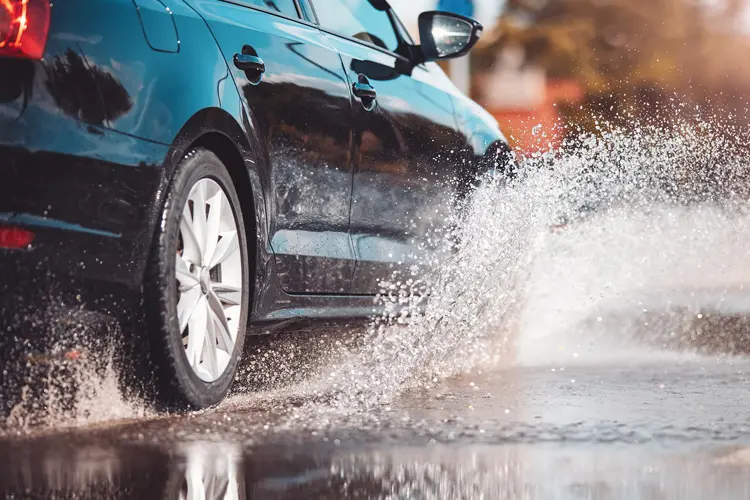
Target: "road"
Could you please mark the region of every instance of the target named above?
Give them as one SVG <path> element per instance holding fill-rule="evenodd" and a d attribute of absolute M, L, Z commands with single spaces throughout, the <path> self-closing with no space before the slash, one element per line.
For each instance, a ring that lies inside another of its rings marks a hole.
<path fill-rule="evenodd" d="M 0 491 L 8 498 L 48 498 L 53 491 L 60 498 L 375 498 L 553 498 L 568 499 L 591 498 L 746 498 L 750 496 L 750 425 L 747 415 L 750 362 L 740 357 L 662 354 L 643 360 L 626 359 L 553 368 L 546 366 L 508 367 L 451 377 L 432 386 L 411 389 L 364 415 L 343 411 L 331 402 L 278 390 L 253 395 L 237 394 L 217 409 L 185 416 L 128 419 L 66 430 L 52 429 L 6 436 L 0 444 Z"/>

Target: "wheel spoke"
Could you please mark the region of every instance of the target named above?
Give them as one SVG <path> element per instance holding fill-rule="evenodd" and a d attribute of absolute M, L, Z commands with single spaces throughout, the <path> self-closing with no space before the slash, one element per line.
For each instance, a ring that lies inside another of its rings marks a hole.
<path fill-rule="evenodd" d="M 189 320 L 193 314 L 203 295 L 199 287 L 194 287 L 182 293 L 177 306 L 178 316 L 178 321 L 180 334 L 184 333 L 185 329 L 188 325 Z"/>
<path fill-rule="evenodd" d="M 207 322 L 206 335 L 204 341 L 202 361 L 205 369 L 212 378 L 218 378 L 219 374 L 218 366 L 218 362 L 216 354 L 217 347 L 216 324 L 211 311 L 207 308 Z"/>
<path fill-rule="evenodd" d="M 212 257 L 208 265 L 209 269 L 213 269 L 217 265 L 225 261 L 230 255 L 239 250 L 239 241 L 236 231 L 228 231 L 222 233 Z"/>
<path fill-rule="evenodd" d="M 200 356 L 204 345 L 207 327 L 208 311 L 207 303 L 205 297 L 201 295 L 196 307 L 188 322 L 189 333 L 188 340 L 188 345 L 186 351 L 189 363 L 197 370 L 200 364 Z"/>
<path fill-rule="evenodd" d="M 180 222 L 180 230 L 183 240 L 183 258 L 194 263 L 200 263 L 201 255 L 201 248 L 198 237 L 195 232 L 192 215 L 188 205 L 186 202 Z"/>
<path fill-rule="evenodd" d="M 212 289 L 220 301 L 222 303 L 228 305 L 239 305 L 241 302 L 241 295 L 242 291 L 241 288 L 220 283 L 212 283 Z"/>
<path fill-rule="evenodd" d="M 207 230 L 206 227 L 206 185 L 202 182 L 198 182 L 191 193 L 190 199 L 193 201 L 193 229 L 195 237 L 198 243 L 198 249 L 200 253 L 199 260 L 196 262 L 203 265 L 203 257 L 205 253 L 206 235 Z"/>
<path fill-rule="evenodd" d="M 197 277 L 190 273 L 188 264 L 183 257 L 177 254 L 176 259 L 176 278 L 180 284 L 179 291 L 184 292 L 199 285 Z"/>
<path fill-rule="evenodd" d="M 202 261 L 204 265 L 209 265 L 213 258 L 219 237 L 220 218 L 223 204 L 223 193 L 220 189 L 214 196 L 209 199 L 207 203 L 210 208 L 207 218 L 203 259 Z"/>
<path fill-rule="evenodd" d="M 212 314 L 216 321 L 216 326 L 218 330 L 217 338 L 219 346 L 225 350 L 226 352 L 231 354 L 233 350 L 234 344 L 230 334 L 230 327 L 223 307 L 218 296 L 211 290 L 208 295 L 208 301 Z"/>

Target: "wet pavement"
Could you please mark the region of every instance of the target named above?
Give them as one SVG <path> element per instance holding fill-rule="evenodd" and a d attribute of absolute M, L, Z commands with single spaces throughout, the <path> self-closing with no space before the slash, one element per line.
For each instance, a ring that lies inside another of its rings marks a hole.
<path fill-rule="evenodd" d="M 61 431 L 57 429 L 6 436 L 0 443 L 0 491 L 5 498 L 139 498 L 143 499 L 214 498 L 635 498 L 746 498 L 750 496 L 750 419 L 747 414 L 750 361 L 737 357 L 684 355 L 666 352 L 641 360 L 625 357 L 602 364 L 584 363 L 561 366 L 519 366 L 456 376 L 422 388 L 412 388 L 364 416 L 355 412 L 331 413 L 324 422 L 289 410 L 303 408 L 325 415 L 331 404 L 276 391 L 252 395 L 236 395 L 216 409 L 184 416 L 142 418 Z"/>

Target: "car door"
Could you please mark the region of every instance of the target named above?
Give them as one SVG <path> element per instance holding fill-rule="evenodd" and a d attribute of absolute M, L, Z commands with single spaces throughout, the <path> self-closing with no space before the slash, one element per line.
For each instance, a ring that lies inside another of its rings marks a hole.
<path fill-rule="evenodd" d="M 361 294 L 378 293 L 380 281 L 390 279 L 395 271 L 406 277 L 420 274 L 419 264 L 424 263 L 440 238 L 437 229 L 442 227 L 450 210 L 459 166 L 455 160 L 466 141 L 458 132 L 450 91 L 454 88 L 438 68 L 422 65 L 412 68 L 406 56 L 408 52 L 406 34 L 395 15 L 383 0 L 312 0 L 319 24 L 341 56 L 353 93 L 354 143 L 353 147 L 354 173 L 350 227 L 357 263 L 352 290 Z"/>
<path fill-rule="evenodd" d="M 266 198 L 271 249 L 275 258 L 281 288 L 290 293 L 348 293 L 355 262 L 348 233 L 352 179 L 350 139 L 351 111 L 348 83 L 337 54 L 326 42 L 315 25 L 301 19 L 296 0 L 187 0 L 205 19 L 222 51 L 258 137 L 261 151 L 256 155 Z"/>

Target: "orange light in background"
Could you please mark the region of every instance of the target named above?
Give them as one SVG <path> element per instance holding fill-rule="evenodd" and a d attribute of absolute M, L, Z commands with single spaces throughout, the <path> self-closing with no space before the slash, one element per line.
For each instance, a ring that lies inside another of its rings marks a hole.
<path fill-rule="evenodd" d="M 76 350 L 72 350 L 65 353 L 64 357 L 69 360 L 76 361 L 74 360 L 78 360 L 81 358 L 82 354 L 81 352 Z"/>

